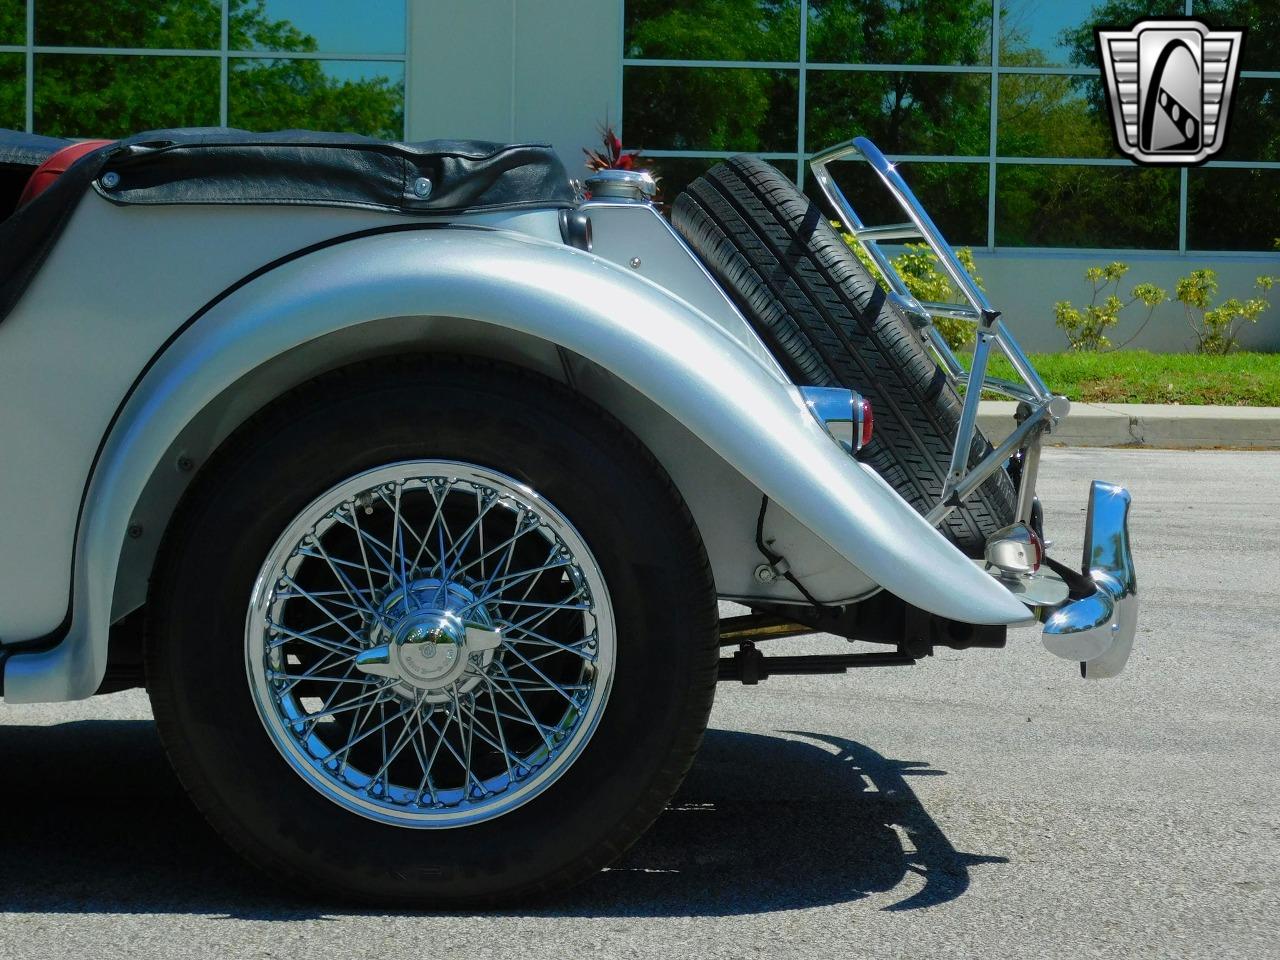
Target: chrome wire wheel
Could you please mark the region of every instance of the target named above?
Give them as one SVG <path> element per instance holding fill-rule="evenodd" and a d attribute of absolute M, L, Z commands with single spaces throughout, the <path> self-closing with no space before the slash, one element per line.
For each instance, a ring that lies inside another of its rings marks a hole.
<path fill-rule="evenodd" d="M 410 461 L 370 470 L 338 484 L 304 508 L 276 541 L 255 580 L 245 630 L 246 668 L 257 714 L 286 761 L 310 785 L 340 806 L 379 822 L 414 828 L 458 827 L 498 817 L 544 792 L 582 753 L 603 714 L 614 675 L 617 631 L 600 565 L 568 520 L 532 489 L 494 470 L 454 461 Z"/>

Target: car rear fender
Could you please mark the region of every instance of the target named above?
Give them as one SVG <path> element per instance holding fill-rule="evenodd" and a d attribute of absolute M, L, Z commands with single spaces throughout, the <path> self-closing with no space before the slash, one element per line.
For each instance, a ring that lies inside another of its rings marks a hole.
<path fill-rule="evenodd" d="M 1028 609 L 951 545 L 875 473 L 850 458 L 809 414 L 797 388 L 772 364 L 750 351 L 711 318 L 642 275 L 590 253 L 504 231 L 464 227 L 380 234 L 331 245 L 275 267 L 224 295 L 185 327 L 156 358 L 129 398 L 106 440 L 90 485 L 77 537 L 70 633 L 56 646 L 40 652 L 14 652 L 5 665 L 5 698 L 16 703 L 84 698 L 96 690 L 104 674 L 115 576 L 134 506 L 172 441 L 203 408 L 249 371 L 309 341 L 359 325 L 415 315 L 460 318 L 549 340 L 605 369 L 671 414 L 759 490 L 872 580 L 915 606 L 954 620 L 988 625 L 1029 621 Z"/>

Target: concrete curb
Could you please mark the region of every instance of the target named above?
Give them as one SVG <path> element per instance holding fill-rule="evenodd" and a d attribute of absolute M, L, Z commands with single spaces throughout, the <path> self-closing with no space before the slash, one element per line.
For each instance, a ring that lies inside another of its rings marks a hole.
<path fill-rule="evenodd" d="M 1047 441 L 1050 445 L 1107 447 L 1138 446 L 1187 449 L 1220 448 L 1280 449 L 1280 407 L 1246 407 L 1134 404 L 1089 404 L 1077 402 Z M 1000 442 L 1012 429 L 1016 402 L 984 401 L 980 404 L 979 425 L 992 442 Z"/>

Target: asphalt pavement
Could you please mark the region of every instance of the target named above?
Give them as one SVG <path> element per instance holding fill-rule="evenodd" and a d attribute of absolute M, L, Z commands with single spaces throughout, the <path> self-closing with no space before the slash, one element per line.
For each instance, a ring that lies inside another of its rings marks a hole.
<path fill-rule="evenodd" d="M 858 671 L 844 677 L 775 677 L 754 688 L 722 684 L 703 751 L 674 804 L 617 867 L 553 901 L 488 915 L 382 913 L 307 902 L 240 865 L 189 806 L 164 761 L 143 694 L 136 691 L 70 705 L 0 706 L 0 957 L 465 957 L 469 958 L 756 957 L 1273 957 L 1280 956 L 1280 660 L 1275 653 L 1280 612 L 1280 453 L 1052 449 L 1045 454 L 1041 487 L 1055 556 L 1077 559 L 1089 479 L 1123 481 L 1134 493 L 1132 527 L 1143 607 L 1136 653 L 1120 679 L 1093 683 L 1041 649 L 1036 630 L 1014 632 L 1007 649 L 944 653 L 917 667 Z M 841 651 L 843 640 L 778 641 L 772 653 Z"/>

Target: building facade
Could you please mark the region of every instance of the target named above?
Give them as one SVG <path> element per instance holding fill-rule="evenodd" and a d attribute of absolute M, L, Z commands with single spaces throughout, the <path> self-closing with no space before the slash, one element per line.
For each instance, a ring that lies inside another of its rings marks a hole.
<path fill-rule="evenodd" d="M 413 139 L 444 137 L 551 141 L 574 173 L 606 120 L 653 165 L 669 195 L 723 157 L 748 152 L 769 160 L 804 187 L 806 156 L 857 134 L 870 135 L 900 168 L 953 242 L 971 246 L 993 301 L 1011 317 L 1032 350 L 1066 345 L 1051 321 L 1053 301 L 1088 301 L 1087 266 L 1119 259 L 1131 264 L 1129 279 L 1172 287 L 1177 277 L 1204 265 L 1218 270 L 1224 295 L 1247 296 L 1258 273 L 1278 273 L 1280 186 L 1280 5 L 1270 0 L 452 0 L 0 0 L 0 125 L 63 136 L 118 136 L 153 127 L 226 124 L 254 129 L 318 127 Z M 1091 31 L 1153 15 L 1198 16 L 1215 25 L 1248 28 L 1226 150 L 1201 167 L 1185 170 L 1138 167 L 1114 149 Z M 1187 349 L 1192 341 L 1177 304 L 1163 307 L 1132 344 L 1162 350 Z M 835 171 L 869 222 L 895 218 L 858 164 Z M 1280 349 L 1280 320 L 1270 317 L 1244 334 L 1249 346 Z"/>

